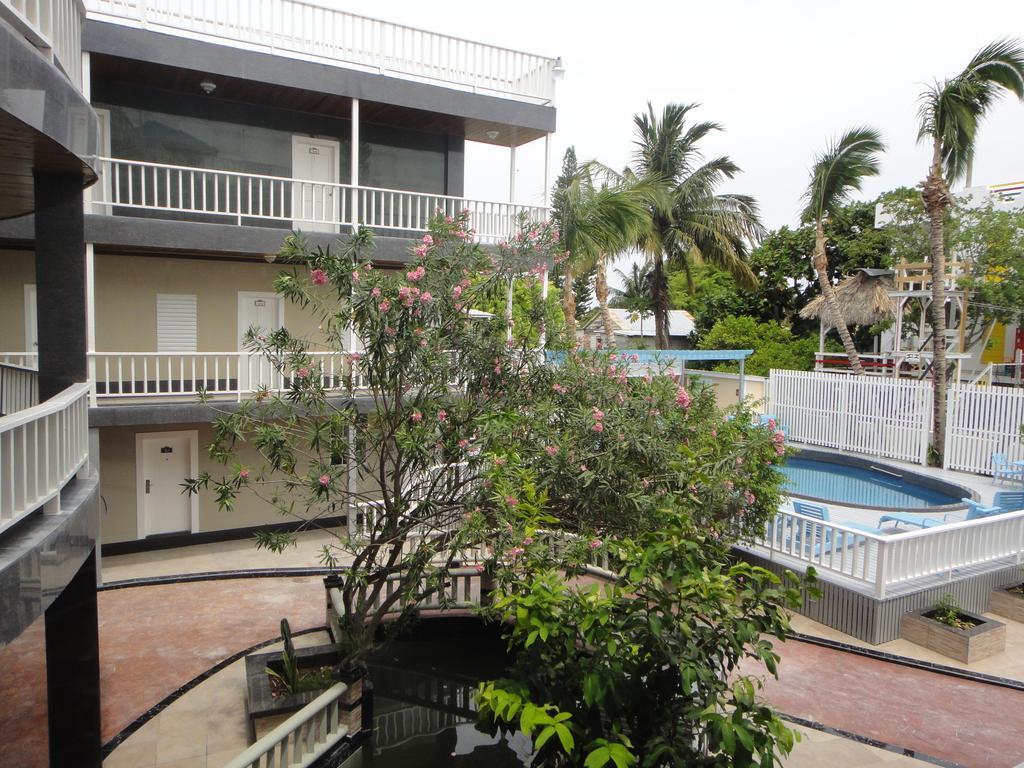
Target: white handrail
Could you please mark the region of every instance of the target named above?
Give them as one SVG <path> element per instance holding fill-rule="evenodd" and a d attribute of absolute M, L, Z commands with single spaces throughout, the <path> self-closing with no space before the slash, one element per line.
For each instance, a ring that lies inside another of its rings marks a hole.
<path fill-rule="evenodd" d="M 223 768 L 270 768 L 274 766 L 293 768 L 306 768 L 326 753 L 348 734 L 349 727 L 341 723 L 339 700 L 348 689 L 348 684 L 339 682 L 331 687 L 252 745 L 236 758 L 226 764 Z"/>
<path fill-rule="evenodd" d="M 51 56 L 79 91 L 82 86 L 81 55 L 81 26 L 86 13 L 82 0 L 0 0 L 0 17 L 12 23 L 25 38 L 44 53 Z"/>
<path fill-rule="evenodd" d="M 289 366 L 280 371 L 260 352 L 89 352 L 90 377 L 93 384 L 93 401 L 115 398 L 166 397 L 194 397 L 202 393 L 211 396 L 232 395 L 239 399 L 245 394 L 265 389 L 280 392 L 288 388 L 293 379 L 303 376 L 317 377 L 326 390 L 348 389 L 350 376 L 352 389 L 363 388 L 364 382 L 360 367 L 351 354 L 326 351 L 314 351 L 306 353 L 312 362 L 307 371 Z"/>
<path fill-rule="evenodd" d="M 764 535 L 754 539 L 755 546 L 814 566 L 818 571 L 858 583 L 882 599 L 894 587 L 903 583 L 986 563 L 1012 560 L 1018 564 L 1024 562 L 1024 510 L 885 535 L 781 510 L 768 525 Z"/>
<path fill-rule="evenodd" d="M 33 368 L 11 365 L 0 362 L 0 416 L 8 415 L 24 409 L 38 405 L 38 372 Z"/>
<path fill-rule="evenodd" d="M 554 59 L 341 11 L 304 0 L 248 0 L 244 3 L 214 3 L 201 0 L 89 0 L 89 17 L 124 25 L 158 29 L 162 32 L 194 39 L 209 39 L 217 43 L 431 83 L 464 90 L 480 91 L 541 104 L 553 101 L 557 63 Z"/>
<path fill-rule="evenodd" d="M 186 214 L 227 218 L 240 226 L 247 220 L 281 221 L 296 229 L 362 225 L 381 230 L 422 232 L 427 230 L 430 218 L 437 212 L 454 217 L 465 209 L 478 239 L 492 243 L 509 237 L 515 232 L 520 216 L 539 223 L 548 217 L 549 208 L 478 200 L 443 194 L 435 194 L 268 175 L 97 156 L 104 182 L 94 188 L 92 203 L 113 213 L 115 208 L 153 210 L 173 214 Z"/>
<path fill-rule="evenodd" d="M 0 418 L 0 531 L 4 530 L 57 497 L 62 489 L 88 460 L 88 406 L 89 384 L 81 383 L 73 385 L 41 404 Z"/>

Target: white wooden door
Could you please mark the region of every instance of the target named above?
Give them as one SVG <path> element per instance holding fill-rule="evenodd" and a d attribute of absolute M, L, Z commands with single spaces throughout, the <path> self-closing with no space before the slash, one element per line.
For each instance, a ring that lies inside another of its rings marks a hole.
<path fill-rule="evenodd" d="M 140 434 L 142 463 L 140 496 L 142 500 L 142 534 L 147 536 L 191 530 L 191 517 L 192 501 L 188 495 L 182 493 L 181 483 L 192 474 L 192 439 L 189 434 L 175 433 Z"/>
<path fill-rule="evenodd" d="M 38 349 L 37 300 L 36 284 L 24 284 L 24 302 L 25 352 L 30 356 L 29 361 L 37 361 Z"/>
<path fill-rule="evenodd" d="M 306 231 L 338 232 L 340 219 L 340 190 L 333 185 L 338 182 L 339 170 L 340 144 L 334 141 L 297 136 L 293 136 L 293 178 L 299 180 L 293 184 L 292 197 L 293 228 Z"/>
<path fill-rule="evenodd" d="M 275 293 L 255 292 L 238 292 L 238 314 L 239 386 L 242 391 L 254 391 L 264 386 L 274 390 L 280 386 L 280 377 L 266 357 L 254 352 L 246 352 L 244 339 L 249 328 L 257 328 L 262 334 L 268 334 L 280 328 L 283 324 L 283 299 Z"/>

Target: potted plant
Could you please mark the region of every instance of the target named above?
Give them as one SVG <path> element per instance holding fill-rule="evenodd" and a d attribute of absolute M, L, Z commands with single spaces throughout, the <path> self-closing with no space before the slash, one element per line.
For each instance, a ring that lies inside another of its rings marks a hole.
<path fill-rule="evenodd" d="M 991 612 L 1018 622 L 1024 622 L 1024 581 L 1019 581 L 1013 584 L 997 588 L 992 591 L 989 604 Z"/>
<path fill-rule="evenodd" d="M 969 664 L 1005 650 L 1005 625 L 1001 623 L 967 611 L 959 607 L 952 595 L 946 594 L 937 604 L 903 615 L 901 622 L 901 637 L 941 654 Z"/>
<path fill-rule="evenodd" d="M 272 719 L 274 726 L 288 715 L 303 707 L 336 682 L 332 669 L 339 663 L 339 653 L 334 645 L 323 645 L 299 649 L 295 649 L 289 624 L 286 618 L 280 622 L 283 650 L 246 656 L 247 707 L 254 738 L 258 738 L 259 727 L 265 719 Z"/>

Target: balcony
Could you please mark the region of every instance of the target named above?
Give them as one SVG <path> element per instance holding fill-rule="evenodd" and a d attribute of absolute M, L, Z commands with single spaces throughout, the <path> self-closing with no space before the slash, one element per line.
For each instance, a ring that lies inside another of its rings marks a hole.
<path fill-rule="evenodd" d="M 88 406 L 89 384 L 74 384 L 42 404 L 26 408 L 0 418 L 0 532 L 17 523 L 39 508 L 58 512 L 60 492 L 87 462 L 89 456 L 88 433 Z"/>
<path fill-rule="evenodd" d="M 86 12 L 81 0 L 0 0 L 0 17 L 12 24 L 21 34 L 43 53 L 52 59 L 80 92 L 82 87 L 81 26 Z"/>
<path fill-rule="evenodd" d="M 243 3 L 214 3 L 201 0 L 88 0 L 89 18 L 193 39 L 365 71 L 538 104 L 551 104 L 559 65 L 555 59 L 481 43 L 349 13 L 300 0 L 253 0 Z"/>
<path fill-rule="evenodd" d="M 532 222 L 547 219 L 548 208 L 467 199 L 460 197 L 336 183 L 110 158 L 98 158 L 102 181 L 91 190 L 94 210 L 112 214 L 142 211 L 177 219 L 185 218 L 243 225 L 279 226 L 309 231 L 341 232 L 341 227 L 365 226 L 382 233 L 400 236 L 425 232 L 434 213 L 453 215 L 467 209 L 472 227 L 481 243 L 496 243 L 514 234 L 521 216 Z"/>

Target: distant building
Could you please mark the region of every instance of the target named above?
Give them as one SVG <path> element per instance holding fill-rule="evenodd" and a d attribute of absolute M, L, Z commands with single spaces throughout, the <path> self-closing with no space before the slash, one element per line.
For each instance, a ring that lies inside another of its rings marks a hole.
<path fill-rule="evenodd" d="M 612 317 L 614 344 L 617 348 L 655 348 L 655 319 L 652 313 L 643 314 L 624 309 L 608 309 Z M 684 310 L 669 310 L 669 349 L 683 349 L 689 347 L 688 340 L 695 327 L 694 317 Z M 578 334 L 581 344 L 586 348 L 595 349 L 609 346 L 601 313 L 597 311 L 580 329 Z"/>

